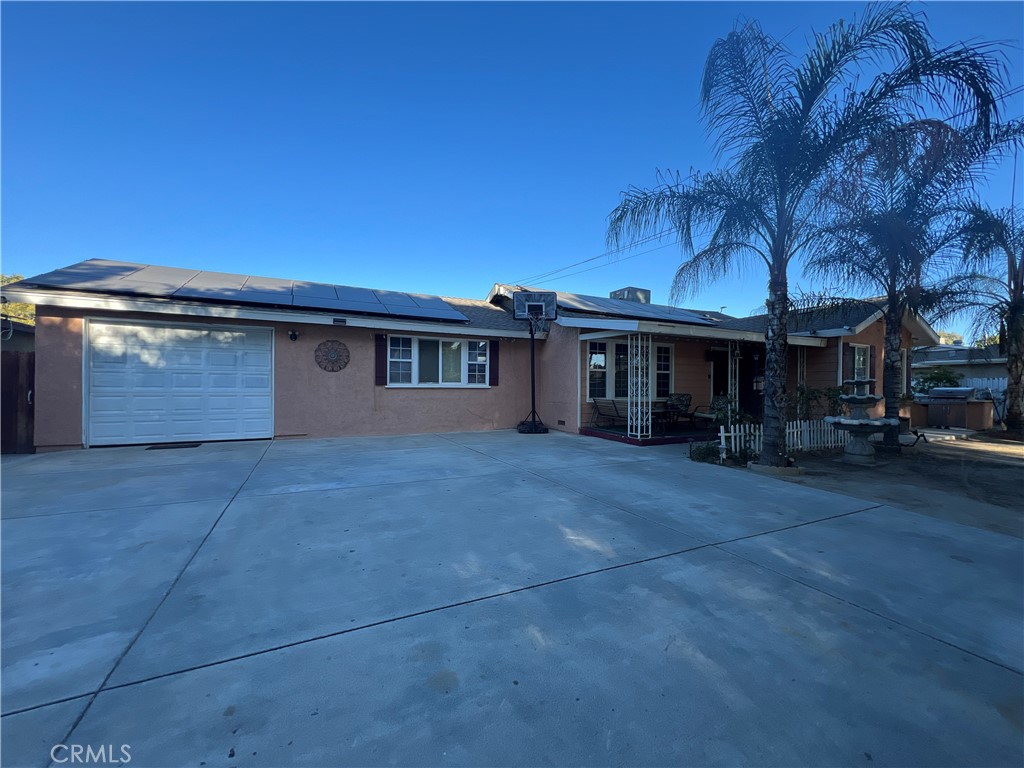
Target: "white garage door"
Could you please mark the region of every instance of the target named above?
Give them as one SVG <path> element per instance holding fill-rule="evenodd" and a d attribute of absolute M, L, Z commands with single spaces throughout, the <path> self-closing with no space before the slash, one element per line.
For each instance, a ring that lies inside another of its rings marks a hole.
<path fill-rule="evenodd" d="M 87 438 L 89 445 L 103 445 L 259 438 L 273 436 L 272 329 L 190 325 L 147 325 L 97 321 L 89 321 L 87 365 Z"/>

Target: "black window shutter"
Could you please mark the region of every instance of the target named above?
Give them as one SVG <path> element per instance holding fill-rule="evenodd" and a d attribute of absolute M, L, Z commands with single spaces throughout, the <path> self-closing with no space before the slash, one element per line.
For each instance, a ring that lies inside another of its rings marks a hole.
<path fill-rule="evenodd" d="M 869 347 L 869 372 L 868 377 L 873 379 L 876 378 L 876 349 L 874 345 Z"/>
<path fill-rule="evenodd" d="M 855 361 L 855 354 L 853 346 L 849 344 L 844 344 L 842 354 L 842 378 L 844 381 L 853 378 Z"/>
<path fill-rule="evenodd" d="M 387 384 L 387 337 L 383 334 L 376 334 L 375 339 L 375 385 L 382 386 Z"/>
<path fill-rule="evenodd" d="M 499 385 L 499 341 L 493 338 L 490 342 L 489 355 L 490 355 L 489 364 L 489 385 L 493 387 Z"/>

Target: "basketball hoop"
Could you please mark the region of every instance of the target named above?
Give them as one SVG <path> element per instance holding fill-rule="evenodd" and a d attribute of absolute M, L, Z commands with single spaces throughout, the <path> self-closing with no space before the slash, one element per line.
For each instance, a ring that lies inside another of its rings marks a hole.
<path fill-rule="evenodd" d="M 543 330 L 545 322 L 557 319 L 557 294 L 553 292 L 518 291 L 513 293 L 513 310 L 515 319 L 528 320 L 530 324 L 531 356 L 531 413 L 518 426 L 519 433 L 540 434 L 547 433 L 548 429 L 543 423 L 536 411 L 535 336 L 537 332 Z"/>

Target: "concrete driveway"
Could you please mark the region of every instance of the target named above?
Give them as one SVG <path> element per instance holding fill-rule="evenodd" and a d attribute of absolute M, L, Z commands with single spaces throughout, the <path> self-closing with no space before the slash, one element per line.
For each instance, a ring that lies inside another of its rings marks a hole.
<path fill-rule="evenodd" d="M 152 766 L 492 765 L 1021 765 L 1024 563 L 1019 539 L 747 473 L 687 461 L 685 445 L 643 448 L 557 433 L 531 436 L 505 432 L 219 444 L 171 450 L 101 449 L 4 460 L 2 483 L 2 765 L 48 765 L 55 744 L 113 748 L 128 746 L 133 764 Z"/>

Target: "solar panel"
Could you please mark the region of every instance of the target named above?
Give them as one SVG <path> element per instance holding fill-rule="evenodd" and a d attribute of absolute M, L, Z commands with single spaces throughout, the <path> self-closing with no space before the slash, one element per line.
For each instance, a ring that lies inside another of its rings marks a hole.
<path fill-rule="evenodd" d="M 151 266 L 147 266 L 139 270 L 119 278 L 109 277 L 101 284 L 95 287 L 102 287 L 113 291 L 131 293 L 141 295 L 150 295 L 166 293 L 172 293 L 182 287 L 191 279 L 196 276 L 199 272 L 172 268 Z"/>
<path fill-rule="evenodd" d="M 82 262 L 43 274 L 24 282 L 53 287 L 90 286 L 107 281 L 112 278 L 117 279 L 136 272 L 147 265 L 95 259 Z"/>
<path fill-rule="evenodd" d="M 701 325 L 714 325 L 714 323 L 687 310 L 661 305 L 644 304 L 623 300 L 558 292 L 558 304 L 567 309 L 624 317 L 638 318 L 672 322 L 682 322 Z"/>
<path fill-rule="evenodd" d="M 355 312 L 366 314 L 421 319 L 468 322 L 468 318 L 443 301 L 440 297 L 312 282 L 221 273 L 95 259 L 89 260 L 25 280 L 26 285 L 183 299 L 200 299 L 227 303 L 300 307 L 313 310 Z"/>
<path fill-rule="evenodd" d="M 390 291 L 374 290 L 373 292 L 381 303 L 385 305 L 403 306 L 416 307 L 416 302 L 409 295 Z"/>
<path fill-rule="evenodd" d="M 241 290 L 244 292 L 256 292 L 270 294 L 277 294 L 291 296 L 293 284 L 292 280 L 285 280 L 273 278 L 268 278 L 254 277 L 250 276 L 246 280 Z"/>
<path fill-rule="evenodd" d="M 247 278 L 246 276 L 227 273 L 200 271 L 185 285 L 206 288 L 221 287 L 239 289 L 243 286 Z"/>
<path fill-rule="evenodd" d="M 338 298 L 335 286 L 329 284 L 294 281 L 292 290 L 295 297 L 307 297 L 334 300 Z"/>
<path fill-rule="evenodd" d="M 338 298 L 342 300 L 375 303 L 380 303 L 374 292 L 370 289 L 352 287 L 351 286 L 335 286 Z"/>

